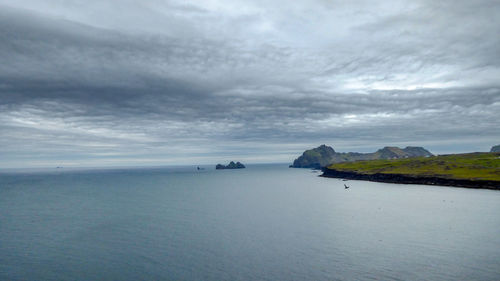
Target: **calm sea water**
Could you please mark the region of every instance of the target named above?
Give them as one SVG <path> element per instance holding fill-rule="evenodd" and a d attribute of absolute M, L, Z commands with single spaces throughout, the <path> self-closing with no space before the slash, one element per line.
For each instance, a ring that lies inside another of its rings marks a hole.
<path fill-rule="evenodd" d="M 200 172 L 192 167 L 124 170 L 61 171 L 0 174 L 0 280 L 500 280 L 500 195 L 498 191 L 415 185 L 400 185 L 320 178 L 318 174 L 304 169 L 290 169 L 285 165 L 255 165 L 242 170 L 214 170 L 212 166 Z M 344 182 L 352 187 L 348 190 L 343 189 Z"/>

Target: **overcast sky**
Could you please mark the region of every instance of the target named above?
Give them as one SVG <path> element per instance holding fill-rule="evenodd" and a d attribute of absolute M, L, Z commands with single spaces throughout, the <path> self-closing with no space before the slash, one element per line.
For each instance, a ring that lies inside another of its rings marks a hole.
<path fill-rule="evenodd" d="M 423 146 L 435 153 L 486 151 L 500 140 L 500 0 L 393 1 L 259 0 L 183 0 L 120 0 L 0 0 L 0 167 L 209 164 L 234 160 L 246 163 L 269 162 L 290 162 L 305 150 L 324 143 L 339 151 L 369 152 L 384 146 Z"/>

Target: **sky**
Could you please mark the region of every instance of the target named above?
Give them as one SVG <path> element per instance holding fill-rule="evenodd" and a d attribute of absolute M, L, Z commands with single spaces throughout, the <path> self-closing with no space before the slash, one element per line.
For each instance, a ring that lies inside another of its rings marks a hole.
<path fill-rule="evenodd" d="M 500 0 L 460 0 L 371 1 L 279 0 L 182 0 L 117 1 L 103 0 L 0 0 L 0 167 L 193 165 L 222 163 L 232 160 L 247 163 L 291 162 L 306 149 L 326 144 L 338 151 L 372 152 L 384 146 L 422 146 L 434 153 L 486 151 L 500 142 Z"/>

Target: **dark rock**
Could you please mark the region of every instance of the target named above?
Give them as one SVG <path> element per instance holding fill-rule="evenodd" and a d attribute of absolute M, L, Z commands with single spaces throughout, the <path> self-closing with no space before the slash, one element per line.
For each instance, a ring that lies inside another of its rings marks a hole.
<path fill-rule="evenodd" d="M 224 166 L 226 165 L 218 164 L 216 165 L 216 169 L 241 169 L 246 167 L 242 164 L 243 163 L 231 161 L 228 165 Z"/>
<path fill-rule="evenodd" d="M 497 146 L 493 146 L 490 151 L 491 152 L 500 152 L 500 145 L 495 145 Z"/>

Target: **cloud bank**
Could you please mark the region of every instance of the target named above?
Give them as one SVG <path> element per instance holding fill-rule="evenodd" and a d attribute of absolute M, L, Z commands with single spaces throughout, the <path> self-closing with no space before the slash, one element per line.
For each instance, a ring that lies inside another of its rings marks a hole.
<path fill-rule="evenodd" d="M 0 153 L 3 167 L 71 165 L 79 166 L 191 164 L 213 163 L 228 160 L 255 162 L 289 162 L 305 149 L 325 143 L 340 151 L 371 151 L 384 145 L 423 145 L 436 153 L 485 150 L 500 141 L 500 18 L 500 2 L 493 1 L 385 1 L 381 4 L 364 1 L 206 1 L 96 1 L 0 0 L 0 135 Z"/>

